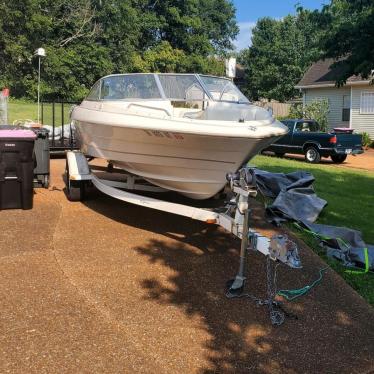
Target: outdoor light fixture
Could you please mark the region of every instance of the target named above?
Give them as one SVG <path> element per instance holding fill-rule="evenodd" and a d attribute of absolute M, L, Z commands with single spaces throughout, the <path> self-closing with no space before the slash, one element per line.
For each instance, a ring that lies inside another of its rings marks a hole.
<path fill-rule="evenodd" d="M 44 48 L 39 48 L 35 51 L 34 55 L 38 57 L 38 79 L 37 96 L 37 100 L 38 114 L 37 119 L 39 125 L 40 122 L 40 83 L 41 65 L 41 58 L 46 56 L 46 52 Z"/>

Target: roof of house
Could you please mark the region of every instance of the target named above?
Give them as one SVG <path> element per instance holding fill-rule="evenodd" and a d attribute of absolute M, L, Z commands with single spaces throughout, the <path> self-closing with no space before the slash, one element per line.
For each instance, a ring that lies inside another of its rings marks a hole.
<path fill-rule="evenodd" d="M 334 59 L 324 59 L 326 60 L 321 60 L 313 64 L 306 72 L 300 82 L 294 87 L 299 88 L 306 88 L 329 87 L 334 87 L 336 79 L 343 71 L 344 67 L 340 66 L 332 68 L 330 66 L 334 63 Z M 369 80 L 365 80 L 360 76 L 352 76 L 347 79 L 346 85 L 351 85 L 359 82 L 362 83 L 369 83 Z"/>

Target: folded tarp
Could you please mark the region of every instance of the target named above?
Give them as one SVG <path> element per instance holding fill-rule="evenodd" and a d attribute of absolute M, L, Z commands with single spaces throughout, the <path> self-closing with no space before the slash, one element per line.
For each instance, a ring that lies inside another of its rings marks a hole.
<path fill-rule="evenodd" d="M 255 177 L 256 184 L 259 189 L 264 196 L 272 198 L 276 198 L 281 191 L 286 191 L 291 189 L 296 188 L 310 187 L 313 183 L 315 179 L 312 174 L 304 171 L 298 171 L 286 174 L 282 173 L 273 173 L 254 168 L 253 167 L 252 173 Z"/>
<path fill-rule="evenodd" d="M 304 171 L 298 171 L 286 174 L 282 173 L 273 173 L 257 169 L 253 169 L 251 173 L 255 176 L 254 180 L 261 193 L 266 197 L 275 198 L 274 202 L 266 209 L 270 221 L 278 225 L 282 222 L 289 220 L 301 221 L 305 220 L 313 222 L 317 219 L 321 211 L 328 203 L 317 196 L 312 186 L 315 179 L 312 174 Z"/>
<path fill-rule="evenodd" d="M 281 191 L 271 205 L 267 207 L 266 211 L 269 218 L 274 224 L 278 225 L 282 222 L 289 220 L 315 222 L 320 213 L 327 204 L 327 202 L 317 196 L 312 187 L 307 187 L 303 188 L 294 188 L 287 191 Z"/>

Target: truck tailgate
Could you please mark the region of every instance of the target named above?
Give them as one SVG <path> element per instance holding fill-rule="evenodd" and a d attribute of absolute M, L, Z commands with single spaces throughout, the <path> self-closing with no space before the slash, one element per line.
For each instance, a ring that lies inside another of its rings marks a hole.
<path fill-rule="evenodd" d="M 359 134 L 335 134 L 335 135 L 337 139 L 337 147 L 340 148 L 344 148 L 353 149 L 358 148 L 362 146 L 362 136 Z"/>

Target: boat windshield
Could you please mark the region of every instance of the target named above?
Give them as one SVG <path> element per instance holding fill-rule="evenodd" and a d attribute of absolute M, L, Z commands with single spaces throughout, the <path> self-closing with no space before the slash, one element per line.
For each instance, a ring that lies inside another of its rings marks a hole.
<path fill-rule="evenodd" d="M 166 97 L 173 101 L 199 101 L 208 100 L 208 97 L 205 92 L 203 88 L 195 75 L 189 75 L 167 74 L 160 74 L 159 79 L 164 91 Z"/>
<path fill-rule="evenodd" d="M 158 99 L 162 98 L 153 74 L 132 74 L 130 75 L 117 75 L 105 77 L 101 80 L 100 95 L 100 100 L 115 100 L 138 99 Z"/>
<path fill-rule="evenodd" d="M 244 103 L 248 103 L 249 101 L 234 84 L 232 81 L 226 78 L 222 78 L 211 76 L 205 76 L 201 75 L 200 77 L 204 85 L 208 90 L 214 100 L 220 101 L 224 101 Z"/>
<path fill-rule="evenodd" d="M 206 101 L 212 98 L 217 101 L 225 101 L 241 103 L 248 103 L 249 101 L 229 79 L 209 76 L 190 74 L 129 74 L 113 75 L 105 77 L 95 83 L 87 97 L 86 100 L 154 100 L 167 98 L 172 101 L 182 101 L 196 105 L 196 103 Z"/>

